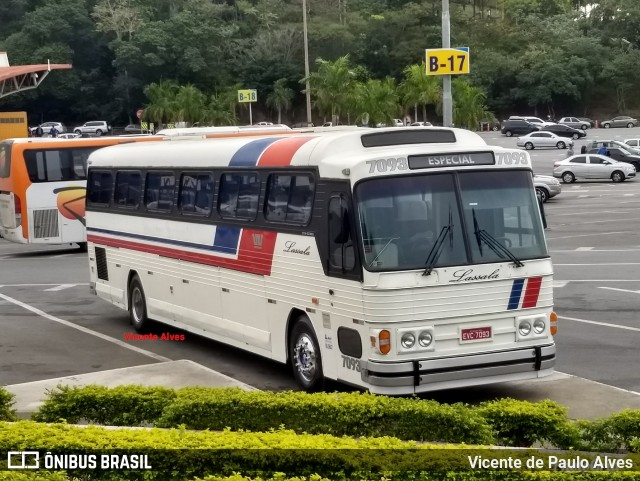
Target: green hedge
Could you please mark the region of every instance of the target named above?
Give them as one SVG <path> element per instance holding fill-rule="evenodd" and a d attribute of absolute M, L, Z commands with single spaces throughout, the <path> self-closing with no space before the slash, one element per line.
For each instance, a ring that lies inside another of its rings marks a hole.
<path fill-rule="evenodd" d="M 125 450 L 130 453 L 151 455 L 152 471 L 134 471 L 68 470 L 69 475 L 112 480 L 123 478 L 148 481 L 181 480 L 205 476 L 230 476 L 235 475 L 273 477 L 280 473 L 287 477 L 320 475 L 336 481 L 386 480 L 395 481 L 455 479 L 466 480 L 500 480 L 523 479 L 526 471 L 507 471 L 471 470 L 467 456 L 481 455 L 486 458 L 504 459 L 508 457 L 526 459 L 533 455 L 539 458 L 547 456 L 548 452 L 532 450 L 493 450 L 462 446 L 424 444 L 402 441 L 392 438 L 355 438 L 302 434 L 282 430 L 265 433 L 189 431 L 181 429 L 107 429 L 91 426 L 85 428 L 61 424 L 44 425 L 28 421 L 13 423 L 0 423 L 0 450 L 39 450 L 53 453 L 100 454 L 114 450 Z M 553 473 L 540 472 L 527 479 L 615 479 L 613 473 L 605 473 L 610 477 L 554 477 Z M 618 472 L 618 479 L 639 479 L 640 471 L 630 471 L 634 475 Z M 640 455 L 628 456 L 635 469 L 640 469 Z M 560 457 L 575 458 L 576 453 L 552 453 Z M 584 458 L 595 457 L 593 453 L 577 453 Z"/>
<path fill-rule="evenodd" d="M 474 473 L 448 473 L 444 479 L 448 481 L 580 481 L 640 481 L 640 473 L 618 472 L 613 473 L 609 472 L 568 473 L 562 472 L 526 472 L 516 473 L 494 472 L 489 475 Z M 318 475 L 312 475 L 308 477 L 287 477 L 283 473 L 268 477 L 257 477 L 251 478 L 238 474 L 226 477 L 218 476 L 209 476 L 188 480 L 184 478 L 175 478 L 181 481 L 331 481 Z M 52 473 L 46 472 L 27 473 L 9 472 L 0 472 L 0 481 L 73 481 L 73 478 L 69 478 L 65 473 L 59 472 Z M 418 481 L 443 481 L 442 475 L 431 475 L 423 472 L 420 478 L 414 478 Z M 380 481 L 380 477 L 368 480 L 364 479 L 360 481 Z M 128 478 L 123 476 L 111 478 L 124 480 Z"/>
<path fill-rule="evenodd" d="M 65 421 L 71 423 L 78 423 L 82 421 L 115 426 L 133 426 L 151 424 L 161 417 L 163 410 L 177 397 L 174 389 L 159 387 L 149 387 L 137 385 L 121 386 L 111 388 L 95 385 L 90 385 L 82 388 L 65 386 L 59 386 L 54 390 L 49 392 L 47 400 L 39 410 L 31 417 L 35 420 L 49 422 L 56 422 Z"/>
<path fill-rule="evenodd" d="M 559 448 L 604 451 L 624 449 L 638 451 L 640 434 L 640 410 L 626 410 L 599 421 L 569 421 L 566 409 L 553 401 L 531 402 L 508 399 L 486 402 L 474 407 L 462 404 L 447 405 L 415 398 L 395 398 L 364 393 L 322 393 L 245 391 L 226 388 L 186 388 L 177 391 L 160 387 L 125 386 L 112 389 L 96 386 L 81 388 L 60 387 L 50 395 L 34 419 L 46 422 L 87 422 L 111 425 L 154 425 L 160 427 L 185 427 L 195 429 L 268 431 L 282 426 L 300 433 L 308 433 L 359 436 L 390 436 L 407 440 L 530 447 L 535 444 Z"/>
<path fill-rule="evenodd" d="M 225 428 L 264 431 L 282 426 L 300 433 L 307 433 L 358 436 L 391 436 L 406 440 L 481 444 L 492 443 L 491 429 L 480 415 L 462 404 L 446 405 L 431 401 L 406 398 L 394 398 L 363 393 L 321 393 L 285 392 L 277 393 L 258 391 L 247 392 L 236 389 L 216 390 L 209 388 L 187 388 L 179 391 L 176 400 L 167 407 L 156 425 L 160 427 L 176 427 L 182 425 L 191 429 L 207 429 L 220 430 Z"/>
<path fill-rule="evenodd" d="M 14 395 L 2 387 L 0 387 L 0 421 L 10 421 L 16 419 L 15 412 L 12 408 L 14 401 Z"/>

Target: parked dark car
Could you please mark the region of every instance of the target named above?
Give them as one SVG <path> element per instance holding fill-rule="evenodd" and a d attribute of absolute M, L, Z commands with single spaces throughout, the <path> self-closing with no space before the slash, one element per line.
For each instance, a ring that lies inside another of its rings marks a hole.
<path fill-rule="evenodd" d="M 592 129 L 595 125 L 595 120 L 589 118 L 581 117 L 576 118 L 580 121 L 584 121 L 589 123 Z"/>
<path fill-rule="evenodd" d="M 143 133 L 143 132 L 140 125 L 136 124 L 129 124 L 124 128 L 124 132 L 127 134 L 139 134 Z"/>
<path fill-rule="evenodd" d="M 501 124 L 501 132 L 508 137 L 515 135 L 522 135 L 537 131 L 540 129 L 537 126 L 527 121 L 517 119 L 519 120 L 503 120 Z"/>
<path fill-rule="evenodd" d="M 548 131 L 554 133 L 559 136 L 563 137 L 572 138 L 576 140 L 586 136 L 585 130 L 573 128 L 567 125 L 559 124 L 555 124 L 557 125 L 547 126 L 542 128 L 541 131 Z"/>
<path fill-rule="evenodd" d="M 635 167 L 636 171 L 640 171 L 640 155 L 635 155 L 631 153 L 627 150 L 617 146 L 604 147 L 607 149 L 605 155 L 615 160 L 631 164 Z M 593 154 L 597 154 L 600 148 L 592 148 L 586 153 Z"/>

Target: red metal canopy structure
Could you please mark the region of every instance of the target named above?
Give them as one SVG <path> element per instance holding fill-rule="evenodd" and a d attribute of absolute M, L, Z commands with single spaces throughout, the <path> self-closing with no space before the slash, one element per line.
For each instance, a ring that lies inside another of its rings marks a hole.
<path fill-rule="evenodd" d="M 69 69 L 73 68 L 71 64 L 46 64 L 30 65 L 10 66 L 6 52 L 0 52 L 0 98 L 13 94 L 32 89 L 37 88 L 52 70 Z"/>

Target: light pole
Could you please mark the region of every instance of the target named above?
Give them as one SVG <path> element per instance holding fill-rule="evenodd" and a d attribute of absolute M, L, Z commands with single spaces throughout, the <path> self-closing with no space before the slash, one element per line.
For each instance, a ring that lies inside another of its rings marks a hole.
<path fill-rule="evenodd" d="M 443 127 L 449 127 L 453 124 L 452 113 L 452 102 L 451 79 L 451 75 L 443 75 Z M 450 48 L 450 23 L 449 0 L 442 0 L 442 48 Z"/>
<path fill-rule="evenodd" d="M 305 85 L 306 100 L 306 104 L 307 126 L 310 128 L 312 124 L 311 109 L 310 84 L 309 75 L 310 77 L 309 60 L 308 39 L 307 26 L 307 17 L 306 0 L 302 0 L 303 12 L 303 26 L 304 48 L 305 71 L 306 87 Z"/>

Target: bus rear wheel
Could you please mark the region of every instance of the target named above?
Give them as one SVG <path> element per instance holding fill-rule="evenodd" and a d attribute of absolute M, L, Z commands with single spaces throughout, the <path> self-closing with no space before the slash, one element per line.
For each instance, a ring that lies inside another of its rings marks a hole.
<path fill-rule="evenodd" d="M 292 330 L 289 342 L 289 355 L 295 380 L 305 391 L 312 392 L 322 390 L 324 377 L 322 370 L 322 362 L 320 348 L 312 326 L 308 318 L 304 317 L 300 317 L 296 322 Z"/>
<path fill-rule="evenodd" d="M 130 322 L 136 331 L 140 332 L 144 332 L 148 325 L 149 324 L 147 316 L 146 299 L 141 281 L 136 274 L 131 280 L 129 286 L 129 308 Z"/>

